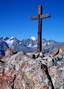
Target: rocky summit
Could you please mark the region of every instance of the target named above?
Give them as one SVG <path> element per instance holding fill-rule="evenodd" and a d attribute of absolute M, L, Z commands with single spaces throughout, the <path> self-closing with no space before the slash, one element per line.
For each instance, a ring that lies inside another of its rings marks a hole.
<path fill-rule="evenodd" d="M 54 56 L 52 54 L 50 55 L 39 53 L 27 53 L 19 52 L 13 55 L 9 55 L 9 56 L 7 55 L 1 59 L 0 60 L 0 89 L 64 89 L 64 54 L 62 53 L 63 54 L 58 54 Z"/>

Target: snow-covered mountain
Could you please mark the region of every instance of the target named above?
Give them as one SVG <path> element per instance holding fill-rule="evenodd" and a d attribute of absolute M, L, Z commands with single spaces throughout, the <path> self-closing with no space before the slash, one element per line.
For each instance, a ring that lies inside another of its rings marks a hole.
<path fill-rule="evenodd" d="M 0 39 L 0 56 L 3 55 L 1 56 L 5 55 L 5 50 L 10 47 L 8 45 L 4 40 Z"/>
<path fill-rule="evenodd" d="M 19 40 L 15 37 L 9 37 L 11 38 L 7 37 L 4 37 L 6 38 L 1 37 L 0 39 L 1 41 L 6 43 L 6 45 L 7 43 L 9 47 L 15 49 L 17 51 L 26 51 L 24 52 L 31 51 L 35 51 L 36 49 L 36 41 L 35 37 L 31 37 L 27 39 Z M 1 45 L 2 45 L 2 44 L 1 43 Z"/>
<path fill-rule="evenodd" d="M 15 49 L 17 51 L 23 51 L 27 52 L 28 51 L 33 52 L 31 51 L 36 51 L 37 46 L 37 42 L 36 38 L 32 36 L 33 37 L 31 37 L 27 39 L 19 40 L 15 37 L 9 37 L 11 38 L 7 37 L 4 38 L 2 36 L 0 39 L 1 42 L 0 43 L 3 42 L 6 42 L 4 43 L 8 44 L 9 47 Z M 58 42 L 51 40 L 45 40 L 44 38 L 42 45 L 43 43 L 43 47 L 44 51 L 48 52 L 49 51 L 55 50 L 59 48 L 63 48 L 62 47 L 64 48 L 64 43 Z M 1 45 L 2 44 L 0 44 L 0 45 Z"/>

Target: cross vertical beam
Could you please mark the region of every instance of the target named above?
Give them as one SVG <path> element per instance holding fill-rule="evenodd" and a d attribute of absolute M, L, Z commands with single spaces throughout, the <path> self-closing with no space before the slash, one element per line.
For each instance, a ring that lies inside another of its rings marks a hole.
<path fill-rule="evenodd" d="M 37 47 L 37 51 L 40 52 L 42 51 L 42 19 L 40 19 L 40 17 L 42 14 L 42 6 L 41 4 L 38 8 L 38 19 L 39 17 L 38 22 L 38 38 Z"/>

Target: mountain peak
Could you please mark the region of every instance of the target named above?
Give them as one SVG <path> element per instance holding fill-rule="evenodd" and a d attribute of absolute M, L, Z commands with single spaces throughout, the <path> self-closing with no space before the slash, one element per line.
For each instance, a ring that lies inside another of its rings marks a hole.
<path fill-rule="evenodd" d="M 10 40 L 16 39 L 17 38 L 13 36 L 9 38 L 11 39 Z"/>
<path fill-rule="evenodd" d="M 31 36 L 30 39 L 34 41 L 37 39 L 33 36 Z"/>

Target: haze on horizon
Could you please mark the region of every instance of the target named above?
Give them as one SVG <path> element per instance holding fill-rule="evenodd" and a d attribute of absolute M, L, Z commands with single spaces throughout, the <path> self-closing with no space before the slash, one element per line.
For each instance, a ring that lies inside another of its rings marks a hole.
<path fill-rule="evenodd" d="M 43 23 L 43 38 L 51 40 L 54 40 L 62 42 L 63 41 L 64 43 L 64 0 L 59 1 L 61 0 L 0 0 L 0 37 L 2 36 L 7 37 L 5 36 L 11 37 L 9 36 L 14 36 L 20 39 L 32 37 L 30 36 L 34 36 L 37 37 L 37 33 L 38 27 L 37 29 L 38 25 L 37 27 L 38 23 L 38 21 L 32 21 L 31 18 L 32 16 L 36 16 L 38 15 L 37 8 L 38 5 L 42 4 L 44 8 L 43 11 L 44 14 L 48 13 L 52 14 L 52 17 L 44 20 Z"/>

